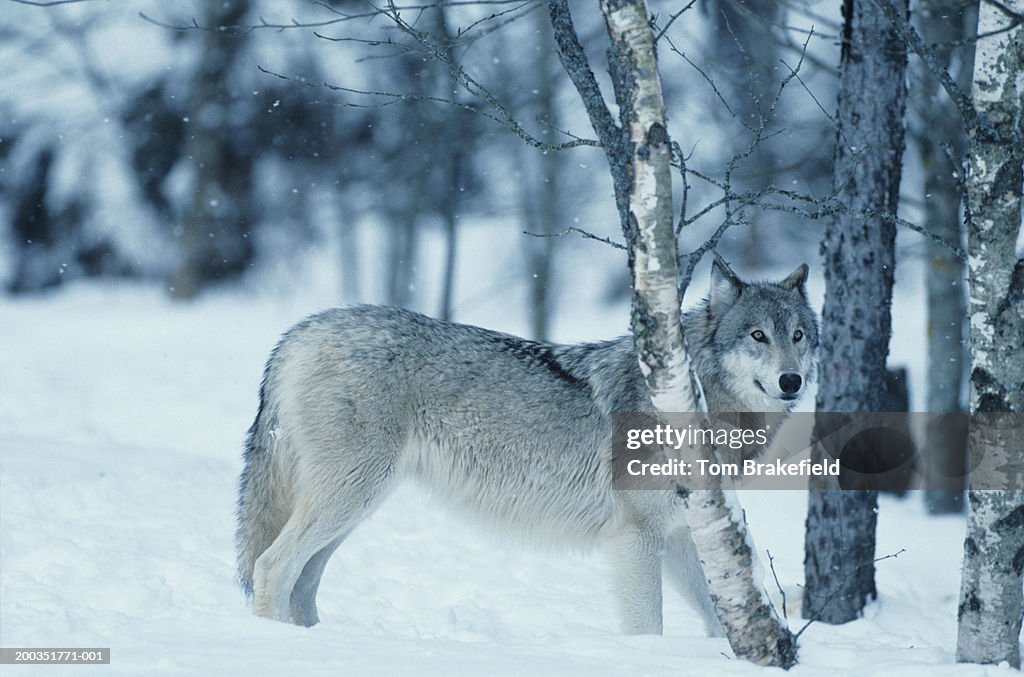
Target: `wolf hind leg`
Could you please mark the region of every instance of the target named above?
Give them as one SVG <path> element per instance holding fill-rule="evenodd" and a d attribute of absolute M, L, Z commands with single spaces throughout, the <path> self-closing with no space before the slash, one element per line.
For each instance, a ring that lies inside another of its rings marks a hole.
<path fill-rule="evenodd" d="M 611 545 L 612 551 L 615 590 L 622 620 L 623 631 L 628 634 L 662 634 L 662 556 L 663 538 L 659 530 L 638 526 L 631 526 L 613 538 Z"/>
<path fill-rule="evenodd" d="M 314 554 L 306 563 L 292 590 L 290 601 L 291 615 L 295 623 L 308 627 L 316 625 L 319 621 L 316 603 L 316 597 L 323 572 L 331 556 L 337 548 L 345 539 L 350 531 L 346 531 Z"/>
<path fill-rule="evenodd" d="M 370 513 L 383 497 L 390 482 L 390 472 L 367 465 L 337 481 L 337 472 L 325 477 L 299 497 L 298 504 L 279 535 L 270 546 L 256 561 L 254 571 L 254 608 L 257 615 L 276 620 L 304 625 L 314 624 L 317 620 L 315 597 L 321 575 L 331 554 L 349 532 Z"/>
<path fill-rule="evenodd" d="M 712 637 L 724 637 L 725 633 L 717 614 L 704 571 L 688 528 L 684 526 L 671 532 L 665 539 L 664 562 L 666 574 L 688 603 L 699 615 L 704 623 L 707 634 Z"/>

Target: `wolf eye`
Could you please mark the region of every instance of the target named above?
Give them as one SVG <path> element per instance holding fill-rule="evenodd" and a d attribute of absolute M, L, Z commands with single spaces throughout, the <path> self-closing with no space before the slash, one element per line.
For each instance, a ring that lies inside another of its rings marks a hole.
<path fill-rule="evenodd" d="M 804 336 L 804 334 L 801 329 L 800 331 L 799 329 L 794 332 L 793 336 L 793 340 L 794 342 L 798 342 L 802 340 Z"/>
<path fill-rule="evenodd" d="M 751 337 L 756 341 L 764 343 L 768 342 L 767 338 L 765 334 L 762 330 L 756 330 L 751 333 Z"/>

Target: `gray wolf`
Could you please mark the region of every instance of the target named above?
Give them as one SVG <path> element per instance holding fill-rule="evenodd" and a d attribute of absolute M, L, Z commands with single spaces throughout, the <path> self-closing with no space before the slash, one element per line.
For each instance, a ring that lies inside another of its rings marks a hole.
<path fill-rule="evenodd" d="M 662 561 L 713 633 L 721 630 L 681 511 L 679 494 L 673 490 L 617 491 L 612 489 L 611 446 L 612 412 L 652 410 L 630 337 L 575 345 L 543 343 L 480 328 L 440 321 L 398 308 L 358 306 L 315 314 L 287 332 L 273 351 L 264 370 L 258 413 L 247 435 L 238 504 L 237 554 L 239 579 L 259 616 L 309 626 L 319 622 L 315 600 L 323 569 L 339 544 L 404 480 L 417 480 L 449 503 L 515 535 L 577 549 L 603 545 L 613 557 L 614 588 L 626 633 L 662 632 Z M 818 323 L 806 299 L 806 264 L 780 282 L 745 283 L 716 259 L 708 298 L 682 318 L 694 365 L 711 411 L 788 412 L 814 376 Z"/>

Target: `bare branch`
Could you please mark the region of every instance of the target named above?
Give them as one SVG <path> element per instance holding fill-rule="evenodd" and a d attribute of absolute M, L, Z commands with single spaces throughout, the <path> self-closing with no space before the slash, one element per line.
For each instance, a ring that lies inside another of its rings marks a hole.
<path fill-rule="evenodd" d="M 202 25 L 194 18 L 187 24 L 177 24 L 159 20 L 152 17 L 140 10 L 139 15 L 144 21 L 166 29 L 178 31 L 196 31 L 219 32 L 246 34 L 258 29 L 265 28 L 279 31 L 295 28 L 307 29 L 312 28 L 319 28 L 336 24 L 354 18 L 367 18 L 376 16 L 379 12 L 369 12 L 342 18 L 338 18 L 317 22 L 299 22 L 295 20 L 288 24 L 276 24 L 268 22 L 261 18 L 259 24 L 251 25 L 234 25 L 206 26 Z"/>
<path fill-rule="evenodd" d="M 856 572 L 865 567 L 891 558 L 895 558 L 907 551 L 902 547 L 899 551 L 874 559 L 870 563 L 866 562 L 855 568 L 847 572 L 840 582 L 826 598 L 821 606 L 795 635 L 795 639 L 799 638 L 802 633 L 820 617 L 821 613 L 843 588 L 843 583 Z"/>
<path fill-rule="evenodd" d="M 595 132 L 607 153 L 618 155 L 623 153 L 621 131 L 611 115 L 575 30 L 566 0 L 549 0 L 548 7 L 560 60 L 578 92 L 583 102 Z"/>
<path fill-rule="evenodd" d="M 998 0 L 983 0 L 984 2 L 996 8 L 1006 16 L 1011 19 L 1012 28 L 1024 22 L 1024 14 L 1015 11 Z"/>
<path fill-rule="evenodd" d="M 746 122 L 740 119 L 722 93 L 721 93 L 713 79 L 699 66 L 689 58 L 686 54 L 676 47 L 674 43 L 670 38 L 666 38 L 671 51 L 675 53 L 688 63 L 692 68 L 698 72 L 709 86 L 730 115 L 751 132 L 755 131 Z"/>
<path fill-rule="evenodd" d="M 664 27 L 662 27 L 655 37 L 655 42 L 658 42 L 665 34 L 674 22 L 684 13 L 693 7 L 696 1 L 697 0 L 690 0 L 690 2 L 685 5 L 679 10 L 671 15 Z M 653 18 L 656 22 L 656 17 Z"/>
<path fill-rule="evenodd" d="M 779 4 L 786 8 L 810 19 L 817 25 L 822 25 L 834 33 L 832 37 L 837 37 L 842 30 L 842 25 L 833 18 L 813 11 L 808 4 L 796 2 L 789 0 L 778 0 Z M 752 19 L 766 25 L 774 25 L 787 30 L 800 30 L 790 26 L 768 21 L 764 16 L 750 10 L 745 3 L 730 0 L 734 7 L 747 15 Z M 819 37 L 825 37 L 818 33 Z"/>
<path fill-rule="evenodd" d="M 781 596 L 782 608 L 783 619 L 788 620 L 786 600 L 786 595 L 781 585 L 774 566 L 774 559 L 770 551 L 766 549 L 766 553 L 769 561 L 770 570 L 777 588 Z"/>
<path fill-rule="evenodd" d="M 960 113 L 969 134 L 981 134 L 986 138 L 996 139 L 998 134 L 991 122 L 979 115 L 970 98 L 960 87 L 942 65 L 934 50 L 925 43 L 917 31 L 896 9 L 888 0 L 873 0 L 906 43 L 919 57 L 934 77 L 936 77 Z"/>
<path fill-rule="evenodd" d="M 48 7 L 71 4 L 76 4 L 84 2 L 88 2 L 91 0 L 9 0 L 9 1 L 25 5 L 39 7 Z"/>
<path fill-rule="evenodd" d="M 819 110 L 823 113 L 833 126 L 837 128 L 841 133 L 841 128 L 833 117 L 824 107 L 818 99 L 799 75 L 797 70 L 790 66 L 784 60 L 780 59 L 780 62 L 789 70 L 791 75 L 797 80 L 804 90 L 816 105 Z M 804 46 L 806 49 L 806 42 Z"/>
<path fill-rule="evenodd" d="M 740 123 L 751 133 L 752 138 L 747 147 L 733 154 L 728 162 L 722 180 L 714 179 L 686 166 L 686 158 L 677 145 L 673 146 L 672 166 L 678 168 L 683 181 L 682 204 L 675 232 L 679 236 L 683 228 L 694 223 L 719 207 L 726 209 L 724 219 L 712 235 L 694 250 L 681 256 L 686 263 L 679 266 L 677 285 L 682 292 L 687 288 L 697 265 L 705 254 L 716 249 L 720 241 L 732 226 L 748 224 L 747 218 L 740 213 L 749 207 L 771 207 L 761 198 L 782 192 L 774 188 L 761 191 L 737 193 L 732 189 L 732 177 L 740 163 L 749 157 L 760 144 L 783 131 L 767 132 L 768 125 L 774 118 L 781 98 L 787 86 L 798 74 L 803 65 L 803 59 L 814 31 L 807 35 L 803 44 L 800 60 L 781 81 L 766 111 L 762 108 L 759 98 L 751 90 L 759 112 L 757 128 L 740 119 Z M 686 216 L 690 186 L 687 177 L 691 175 L 706 181 L 723 192 L 721 197 L 707 204 L 692 215 Z M 695 68 L 705 79 L 725 106 L 732 112 L 713 80 L 669 41 L 672 49 Z M 741 45 L 740 49 L 748 63 L 748 71 L 751 65 Z"/>
<path fill-rule="evenodd" d="M 492 13 L 473 22 L 464 28 L 459 28 L 457 32 L 457 39 L 461 38 L 468 34 L 476 27 L 486 22 L 491 22 L 492 25 L 487 28 L 487 30 L 478 32 L 477 37 L 490 33 L 507 24 L 509 20 L 498 22 L 494 21 L 507 15 L 522 11 L 522 13 L 514 16 L 511 20 L 518 18 L 535 10 L 540 6 L 533 0 L 523 0 L 518 4 L 508 9 Z"/>
<path fill-rule="evenodd" d="M 729 229 L 736 225 L 747 225 L 746 220 L 734 221 L 726 218 L 717 228 L 712 236 L 696 249 L 682 256 L 685 260 L 685 265 L 680 266 L 677 286 L 681 289 L 688 287 L 696 267 L 705 254 L 711 251 L 715 251 L 722 238 Z"/>
<path fill-rule="evenodd" d="M 429 35 L 416 29 L 402 18 L 399 10 L 392 0 L 388 0 L 388 8 L 383 12 L 399 29 L 414 39 L 435 59 L 448 69 L 452 78 L 471 95 L 486 103 L 493 113 L 489 117 L 499 122 L 533 147 L 544 150 L 560 150 L 585 145 L 596 145 L 596 143 L 576 140 L 561 144 L 549 144 L 538 139 L 525 130 L 517 119 L 485 86 L 470 75 L 465 69 L 460 66 L 448 51 L 434 44 Z"/>
<path fill-rule="evenodd" d="M 336 15 L 336 18 L 319 21 L 301 21 L 294 19 L 288 23 L 274 23 L 260 17 L 258 24 L 247 24 L 212 26 L 201 25 L 194 18 L 188 23 L 175 24 L 155 19 L 142 12 L 138 13 L 145 21 L 164 28 L 180 31 L 189 31 L 193 30 L 247 33 L 260 29 L 276 30 L 320 28 L 358 19 L 371 19 L 385 14 L 388 10 L 371 5 L 372 10 L 353 13 L 344 12 L 324 2 L 316 2 L 315 4 Z M 529 0 L 459 0 L 452 2 L 441 2 L 396 6 L 396 11 L 423 11 L 428 9 L 464 6 L 505 5 L 510 4 L 520 6 L 526 4 Z M 46 5 L 51 3 L 28 0 L 11 0 L 28 4 Z M 83 2 L 88 0 L 56 0 L 51 4 L 62 4 L 68 2 Z"/>
<path fill-rule="evenodd" d="M 626 251 L 628 247 L 607 237 L 602 237 L 576 227 L 570 227 L 560 232 L 554 233 L 536 233 L 528 231 L 521 231 L 526 235 L 540 238 L 561 237 L 571 233 L 576 233 L 587 239 L 595 240 L 611 246 L 614 248 Z"/>
<path fill-rule="evenodd" d="M 593 139 L 576 138 L 560 144 L 552 144 L 541 141 L 524 130 L 508 111 L 499 105 L 500 111 L 492 112 L 470 104 L 453 99 L 433 96 L 374 90 L 357 89 L 325 82 L 313 84 L 304 78 L 285 75 L 257 65 L 259 71 L 277 78 L 312 88 L 323 88 L 333 91 L 369 97 L 380 97 L 387 100 L 376 103 L 365 103 L 343 102 L 339 105 L 352 108 L 379 108 L 405 101 L 420 101 L 447 105 L 476 114 L 493 121 L 508 129 L 531 146 L 545 151 L 558 151 L 583 146 L 599 147 L 599 143 Z"/>
<path fill-rule="evenodd" d="M 832 193 L 823 198 L 769 185 L 760 190 L 737 192 L 732 188 L 732 176 L 741 163 L 749 157 L 759 145 L 780 131 L 768 132 L 767 127 L 776 114 L 781 96 L 790 82 L 796 79 L 834 126 L 835 121 L 809 89 L 800 75 L 810 40 L 815 34 L 811 30 L 800 48 L 800 60 L 793 66 L 783 62 L 789 73 L 781 80 L 772 100 L 760 116 L 756 128 L 744 123 L 744 127 L 753 134 L 750 143 L 731 157 L 721 178 L 715 178 L 687 166 L 687 159 L 678 146 L 674 146 L 672 164 L 678 170 L 683 182 L 682 201 L 676 233 L 700 220 L 718 208 L 725 208 L 724 218 L 711 236 L 698 247 L 681 256 L 684 262 L 680 267 L 679 288 L 686 288 L 695 268 L 706 253 L 714 251 L 730 227 L 747 223 L 742 213 L 749 208 L 790 213 L 808 220 L 816 220 L 851 211 L 836 198 L 845 188 L 845 184 L 835 187 Z M 864 217 L 881 219 L 916 232 L 949 249 L 959 258 L 964 259 L 965 254 L 958 244 L 950 242 L 919 225 L 891 214 L 862 209 L 856 213 Z M 687 214 L 690 189 L 689 177 L 698 178 L 722 192 L 719 197 L 705 204 L 692 214 Z M 723 104 L 732 112 L 711 78 L 692 62 L 668 40 L 671 48 L 695 68 L 705 79 Z"/>

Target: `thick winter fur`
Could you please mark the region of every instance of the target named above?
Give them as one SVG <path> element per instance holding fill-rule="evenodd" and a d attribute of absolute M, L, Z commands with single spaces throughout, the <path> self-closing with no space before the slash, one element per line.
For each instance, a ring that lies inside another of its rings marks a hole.
<path fill-rule="evenodd" d="M 315 598 L 323 569 L 336 547 L 402 480 L 415 479 L 452 504 L 525 538 L 576 547 L 605 546 L 615 561 L 614 586 L 627 633 L 660 633 L 662 625 L 661 582 L 662 562 L 714 632 L 719 627 L 676 495 L 673 491 L 613 491 L 611 462 L 612 412 L 651 410 L 630 336 L 602 343 L 555 345 L 434 319 L 396 308 L 360 306 L 315 314 L 287 332 L 269 358 L 262 385 L 259 410 L 247 438 L 238 509 L 238 573 L 260 616 L 309 626 L 318 622 Z M 806 265 L 781 282 L 746 284 L 716 261 L 708 299 L 682 318 L 696 370 L 711 410 L 786 412 L 814 377 L 819 328 L 805 294 Z"/>

